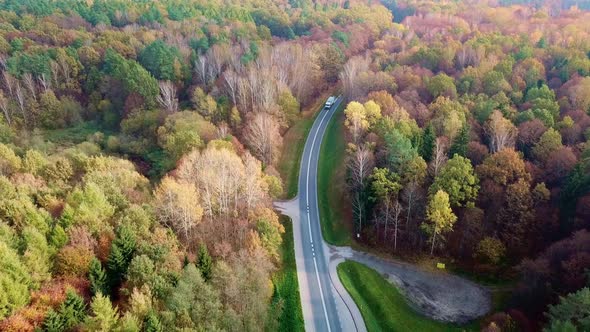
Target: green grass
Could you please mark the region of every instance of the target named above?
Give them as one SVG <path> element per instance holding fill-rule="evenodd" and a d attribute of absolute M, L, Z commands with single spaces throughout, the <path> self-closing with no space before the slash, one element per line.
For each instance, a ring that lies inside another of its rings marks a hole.
<path fill-rule="evenodd" d="M 274 274 L 272 279 L 275 290 L 275 297 L 283 301 L 283 308 L 279 317 L 279 331 L 304 331 L 304 324 L 299 292 L 294 247 L 292 224 L 291 219 L 285 216 L 281 216 L 282 223 L 285 228 L 285 232 L 283 236 L 283 242 L 281 246 L 281 268 Z"/>
<path fill-rule="evenodd" d="M 347 290 L 355 301 L 361 312 L 367 328 L 368 332 L 377 331 L 475 331 L 479 330 L 477 323 L 462 327 L 433 320 L 421 315 L 408 305 L 405 299 L 395 286 L 381 276 L 378 272 L 359 263 L 351 261 L 346 261 L 337 266 L 338 276 Z"/>
<path fill-rule="evenodd" d="M 325 136 L 321 146 L 318 170 L 318 201 L 320 212 L 321 227 L 324 239 L 329 243 L 335 245 L 350 245 L 351 242 L 349 225 L 350 207 L 351 206 L 346 194 L 347 191 L 345 178 L 346 174 L 346 168 L 345 161 L 347 145 L 344 138 L 344 129 L 343 113 L 340 108 L 331 120 L 326 130 Z"/>
<path fill-rule="evenodd" d="M 43 132 L 43 136 L 48 140 L 54 143 L 59 144 L 78 144 L 83 142 L 87 140 L 88 136 L 92 135 L 97 132 L 101 132 L 105 133 L 105 131 L 98 126 L 95 122 L 90 121 L 88 122 L 84 122 L 72 127 L 62 129 L 46 130 Z"/>
<path fill-rule="evenodd" d="M 284 192 L 281 198 L 286 199 L 292 199 L 297 195 L 298 189 L 298 180 L 301 160 L 306 138 L 312 126 L 315 119 L 315 115 L 308 117 L 304 117 L 289 129 L 283 137 L 283 149 L 278 164 L 278 169 L 284 184 Z"/>

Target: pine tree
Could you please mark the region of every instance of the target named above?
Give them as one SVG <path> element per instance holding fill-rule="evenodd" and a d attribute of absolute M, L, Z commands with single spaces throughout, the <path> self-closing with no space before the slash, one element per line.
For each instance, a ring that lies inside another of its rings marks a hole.
<path fill-rule="evenodd" d="M 419 154 L 427 162 L 431 161 L 436 139 L 436 134 L 435 136 L 434 130 L 431 124 L 429 124 L 424 131 L 422 136 Z"/>
<path fill-rule="evenodd" d="M 183 267 L 185 267 L 190 263 L 189 259 L 187 255 L 184 256 Z"/>
<path fill-rule="evenodd" d="M 108 259 L 107 265 L 112 289 L 116 288 L 122 281 L 136 249 L 136 241 L 135 236 L 127 226 L 122 226 L 118 228 L 117 235 L 111 246 L 111 250 Z"/>
<path fill-rule="evenodd" d="M 212 269 L 212 260 L 210 255 L 209 255 L 207 247 L 202 243 L 199 248 L 196 266 L 200 271 L 202 276 L 205 281 L 209 281 L 211 279 Z"/>
<path fill-rule="evenodd" d="M 97 293 L 93 300 L 91 304 L 92 316 L 87 319 L 85 323 L 86 326 L 89 331 L 112 331 L 115 326 L 116 326 L 119 319 L 119 315 L 116 308 L 113 308 L 112 304 L 108 297 L 106 297 L 100 293 Z"/>
<path fill-rule="evenodd" d="M 144 331 L 147 332 L 162 332 L 163 328 L 161 323 L 158 317 L 155 312 L 151 311 L 146 315 L 144 322 Z"/>
<path fill-rule="evenodd" d="M 88 278 L 90 282 L 90 288 L 93 295 L 98 293 L 109 294 L 109 290 L 107 276 L 106 272 L 102 266 L 101 262 L 94 257 L 90 264 L 88 275 Z"/>
<path fill-rule="evenodd" d="M 457 154 L 463 157 L 465 157 L 467 153 L 467 148 L 470 139 L 469 135 L 470 131 L 470 126 L 466 124 L 461 129 L 458 135 L 453 142 L 449 150 L 449 156 L 453 156 Z"/>
<path fill-rule="evenodd" d="M 60 332 L 65 330 L 64 322 L 63 318 L 59 313 L 55 311 L 50 309 L 47 313 L 44 320 L 43 325 L 43 331 L 50 332 Z"/>
<path fill-rule="evenodd" d="M 59 314 L 62 319 L 64 328 L 67 330 L 75 327 L 83 321 L 86 316 L 86 305 L 83 298 L 73 291 L 69 290 L 66 295 L 66 299 L 64 301 L 61 305 L 59 310 Z"/>

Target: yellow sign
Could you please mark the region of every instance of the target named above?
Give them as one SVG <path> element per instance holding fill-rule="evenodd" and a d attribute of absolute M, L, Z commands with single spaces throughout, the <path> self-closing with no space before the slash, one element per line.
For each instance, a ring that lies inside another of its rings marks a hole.
<path fill-rule="evenodd" d="M 443 263 L 437 263 L 437 268 L 440 269 L 445 269 L 445 264 Z"/>

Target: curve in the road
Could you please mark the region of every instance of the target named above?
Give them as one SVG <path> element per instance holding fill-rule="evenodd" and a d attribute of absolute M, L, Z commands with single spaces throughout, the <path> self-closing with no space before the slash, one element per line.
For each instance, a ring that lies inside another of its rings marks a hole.
<path fill-rule="evenodd" d="M 275 206 L 284 214 L 290 216 L 293 222 L 293 231 L 298 281 L 306 331 L 349 331 L 366 332 L 366 327 L 359 309 L 342 284 L 336 273 L 336 266 L 347 258 L 367 265 L 387 276 L 389 280 L 398 286 L 418 311 L 437 320 L 462 323 L 485 314 L 490 309 L 491 303 L 489 292 L 474 283 L 456 276 L 431 273 L 405 263 L 381 259 L 370 254 L 357 252 L 348 247 L 329 246 L 324 240 L 321 230 L 317 191 L 317 179 L 319 155 L 324 134 L 330 120 L 342 102 L 341 96 L 331 108 L 322 110 L 314 122 L 306 141 L 301 161 L 298 187 L 300 191 L 295 199 L 285 202 L 276 202 Z"/>
<path fill-rule="evenodd" d="M 297 198 L 288 202 L 277 203 L 276 206 L 293 220 L 295 250 L 301 299 L 306 330 L 311 331 L 366 331 L 362 317 L 356 305 L 337 277 L 334 263 L 331 259 L 328 246 L 324 241 L 321 232 L 317 193 L 317 177 L 319 156 L 324 134 L 332 117 L 343 101 L 340 96 L 331 108 L 322 110 L 314 122 L 306 141 L 300 166 L 299 183 L 299 192 Z"/>

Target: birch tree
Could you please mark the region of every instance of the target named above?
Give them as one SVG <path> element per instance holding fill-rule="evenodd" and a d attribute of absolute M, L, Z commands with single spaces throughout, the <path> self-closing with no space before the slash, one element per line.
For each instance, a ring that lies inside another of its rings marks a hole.
<path fill-rule="evenodd" d="M 491 115 L 489 119 L 485 124 L 484 129 L 490 140 L 490 149 L 493 154 L 505 148 L 510 148 L 514 146 L 518 131 L 517 129 L 510 120 L 504 118 L 500 111 L 496 110 Z"/>
<path fill-rule="evenodd" d="M 195 184 L 184 181 L 179 182 L 170 177 L 165 177 L 155 191 L 157 215 L 162 223 L 169 226 L 177 232 L 182 238 L 186 244 L 190 244 L 192 237 L 192 231 L 201 220 L 203 215 L 203 210 L 199 203 L 199 197 Z"/>
<path fill-rule="evenodd" d="M 160 106 L 169 114 L 175 113 L 179 110 L 179 105 L 177 97 L 176 87 L 174 85 L 171 81 L 161 81 L 159 83 L 160 93 L 156 99 Z"/>
<path fill-rule="evenodd" d="M 260 158 L 266 165 L 272 165 L 278 156 L 279 148 L 282 143 L 282 138 L 280 134 L 278 121 L 270 114 L 262 112 L 255 112 L 246 125 L 244 137 L 256 156 Z"/>

